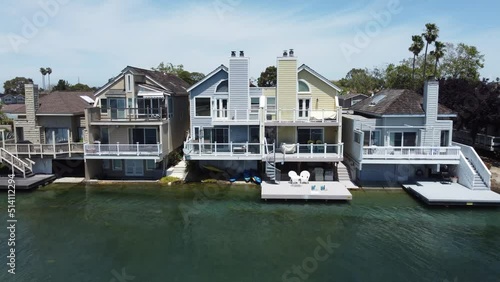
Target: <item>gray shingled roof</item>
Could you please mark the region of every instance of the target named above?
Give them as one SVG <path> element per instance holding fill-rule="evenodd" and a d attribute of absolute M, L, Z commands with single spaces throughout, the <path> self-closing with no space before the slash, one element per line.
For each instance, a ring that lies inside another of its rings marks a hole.
<path fill-rule="evenodd" d="M 377 116 L 390 115 L 424 115 L 425 113 L 422 106 L 423 102 L 423 96 L 411 90 L 391 89 L 387 89 L 379 92 L 373 96 L 363 100 L 352 106 L 351 109 L 355 112 L 363 113 Z M 442 105 L 438 105 L 438 114 L 443 115 L 453 115 L 455 114 L 452 110 Z"/>
<path fill-rule="evenodd" d="M 130 66 L 126 67 L 134 72 L 134 73 L 146 75 L 160 84 L 164 87 L 170 90 L 175 95 L 188 95 L 187 90 L 190 85 L 186 82 L 180 78 L 175 75 L 152 70 L 143 69 Z"/>
<path fill-rule="evenodd" d="M 343 94 L 338 96 L 339 99 L 344 99 L 342 100 L 349 99 L 359 96 L 364 96 L 365 98 L 369 97 L 368 95 L 357 93 L 351 93 L 347 94 Z"/>
<path fill-rule="evenodd" d="M 39 99 L 39 103 L 40 105 L 37 114 L 50 115 L 50 114 L 59 115 L 71 115 L 84 114 L 84 109 L 90 105 L 90 104 L 79 96 L 86 96 L 94 100 L 93 92 L 72 92 L 56 91 L 49 94 L 41 95 Z M 23 114 L 26 112 L 25 108 L 25 104 L 13 104 L 11 105 L 4 105 L 1 110 L 5 113 L 12 114 Z"/>

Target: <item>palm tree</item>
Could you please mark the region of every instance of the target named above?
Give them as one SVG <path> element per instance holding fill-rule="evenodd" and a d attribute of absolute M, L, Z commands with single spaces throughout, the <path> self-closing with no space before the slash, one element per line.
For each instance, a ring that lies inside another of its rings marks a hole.
<path fill-rule="evenodd" d="M 435 50 L 431 51 L 430 54 L 431 55 L 435 57 L 435 65 L 434 76 L 438 77 L 437 76 L 437 68 L 439 60 L 439 59 L 443 57 L 446 50 L 445 47 L 446 47 L 445 44 L 439 41 L 436 41 L 435 44 Z"/>
<path fill-rule="evenodd" d="M 47 87 L 50 92 L 50 76 L 52 72 L 52 69 L 49 67 L 47 68 L 46 69 L 48 76 L 48 87 Z"/>
<path fill-rule="evenodd" d="M 45 88 L 45 75 L 47 74 L 47 70 L 44 68 L 40 68 L 40 72 L 42 75 L 42 86 L 44 90 Z"/>
<path fill-rule="evenodd" d="M 426 40 L 426 44 L 424 58 L 424 67 L 423 74 L 425 80 L 426 78 L 426 70 L 427 62 L 426 58 L 427 58 L 428 45 L 434 42 L 439 36 L 439 29 L 436 25 L 436 24 L 431 23 L 427 23 L 426 25 L 426 29 L 424 33 L 422 33 L 422 37 Z"/>
<path fill-rule="evenodd" d="M 412 79 L 414 80 L 415 74 L 415 65 L 416 57 L 418 57 L 424 46 L 424 42 L 421 36 L 417 35 L 413 35 L 412 38 L 412 44 L 409 48 L 409 51 L 413 53 L 414 57 L 413 58 Z"/>

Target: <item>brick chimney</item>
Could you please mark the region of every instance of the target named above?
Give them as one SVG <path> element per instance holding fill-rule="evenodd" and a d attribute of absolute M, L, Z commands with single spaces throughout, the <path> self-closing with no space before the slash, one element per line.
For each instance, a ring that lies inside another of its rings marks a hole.
<path fill-rule="evenodd" d="M 41 130 L 40 126 L 37 126 L 36 113 L 39 107 L 39 98 L 38 85 L 32 84 L 25 84 L 25 100 L 26 118 L 27 122 L 24 128 L 24 140 L 28 140 L 34 143 L 40 143 L 41 139 Z"/>

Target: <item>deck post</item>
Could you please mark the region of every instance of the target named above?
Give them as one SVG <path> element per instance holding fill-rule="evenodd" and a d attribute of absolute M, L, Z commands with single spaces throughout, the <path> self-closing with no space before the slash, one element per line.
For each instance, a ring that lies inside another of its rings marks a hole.
<path fill-rule="evenodd" d="M 300 145 L 298 142 L 296 145 L 297 154 L 297 158 L 299 158 L 300 150 Z M 285 154 L 284 151 L 283 154 Z"/>
<path fill-rule="evenodd" d="M 139 142 L 136 142 L 136 155 L 139 156 Z"/>
<path fill-rule="evenodd" d="M 121 155 L 120 154 L 119 149 L 119 142 L 117 142 L 117 156 Z"/>
<path fill-rule="evenodd" d="M 327 154 L 327 145 L 328 144 L 324 143 L 324 158 L 326 158 Z"/>
<path fill-rule="evenodd" d="M 98 142 L 98 149 L 99 155 L 100 157 L 102 153 L 101 152 L 101 142 Z"/>
<path fill-rule="evenodd" d="M 31 153 L 30 150 L 31 152 L 30 147 L 31 147 L 29 143 L 28 146 L 28 157 L 31 158 Z"/>
<path fill-rule="evenodd" d="M 161 146 L 159 142 L 157 144 L 157 155 L 160 155 L 161 153 Z"/>
<path fill-rule="evenodd" d="M 55 138 L 55 131 L 52 131 L 53 148 L 53 155 L 55 159 L 56 157 L 56 153 Z"/>
<path fill-rule="evenodd" d="M 214 142 L 215 146 L 214 144 L 215 149 L 214 150 L 215 156 L 217 156 L 217 141 Z"/>
<path fill-rule="evenodd" d="M 6 149 L 5 148 L 5 144 L 6 142 L 5 135 L 5 130 L 2 130 L 2 148 Z"/>
<path fill-rule="evenodd" d="M 230 145 L 230 156 L 233 156 L 233 143 L 231 140 Z"/>
<path fill-rule="evenodd" d="M 246 144 L 245 149 L 246 147 L 246 156 L 248 156 L 249 150 L 249 146 L 248 148 L 249 144 L 247 140 Z"/>

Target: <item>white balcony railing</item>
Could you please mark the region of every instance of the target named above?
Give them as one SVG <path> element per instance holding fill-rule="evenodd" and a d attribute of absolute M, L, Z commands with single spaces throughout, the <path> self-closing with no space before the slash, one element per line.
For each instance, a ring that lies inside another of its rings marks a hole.
<path fill-rule="evenodd" d="M 51 155 L 55 156 L 61 154 L 70 154 L 74 153 L 77 154 L 81 154 L 85 151 L 83 149 L 84 143 L 71 143 L 61 143 L 45 144 L 7 143 L 3 145 L 4 149 L 15 155 L 21 155 L 30 157 L 32 156 L 36 156 Z"/>
<path fill-rule="evenodd" d="M 427 159 L 431 160 L 438 159 L 443 159 L 450 160 L 448 159 L 459 160 L 460 158 L 460 147 L 390 147 L 368 146 L 364 146 L 362 159 Z"/>
<path fill-rule="evenodd" d="M 344 151 L 343 143 L 339 144 L 326 144 L 328 143 L 320 144 L 298 144 L 300 143 L 292 144 L 283 144 L 278 148 L 277 147 L 277 152 L 280 152 L 284 154 L 285 158 L 289 159 L 290 158 L 343 158 L 343 149 Z"/>
<path fill-rule="evenodd" d="M 110 156 L 160 156 L 162 153 L 162 149 L 160 144 L 101 144 L 84 144 L 84 153 L 85 157 L 90 156 L 94 157 L 99 156 L 105 157 Z"/>
<path fill-rule="evenodd" d="M 261 147 L 260 143 L 218 143 L 208 143 L 195 141 L 191 140 L 184 143 L 184 153 L 188 156 L 262 156 Z"/>
<path fill-rule="evenodd" d="M 259 117 L 260 109 L 234 110 L 221 109 L 223 110 L 212 110 L 212 118 L 214 122 L 232 123 L 243 122 L 253 122 L 251 121 L 259 122 Z"/>
<path fill-rule="evenodd" d="M 341 119 L 341 109 L 340 107 L 335 110 L 328 110 L 324 109 L 316 110 L 307 109 L 309 110 L 286 109 L 266 110 L 266 122 L 318 122 L 327 123 L 331 122 L 336 123 Z"/>

